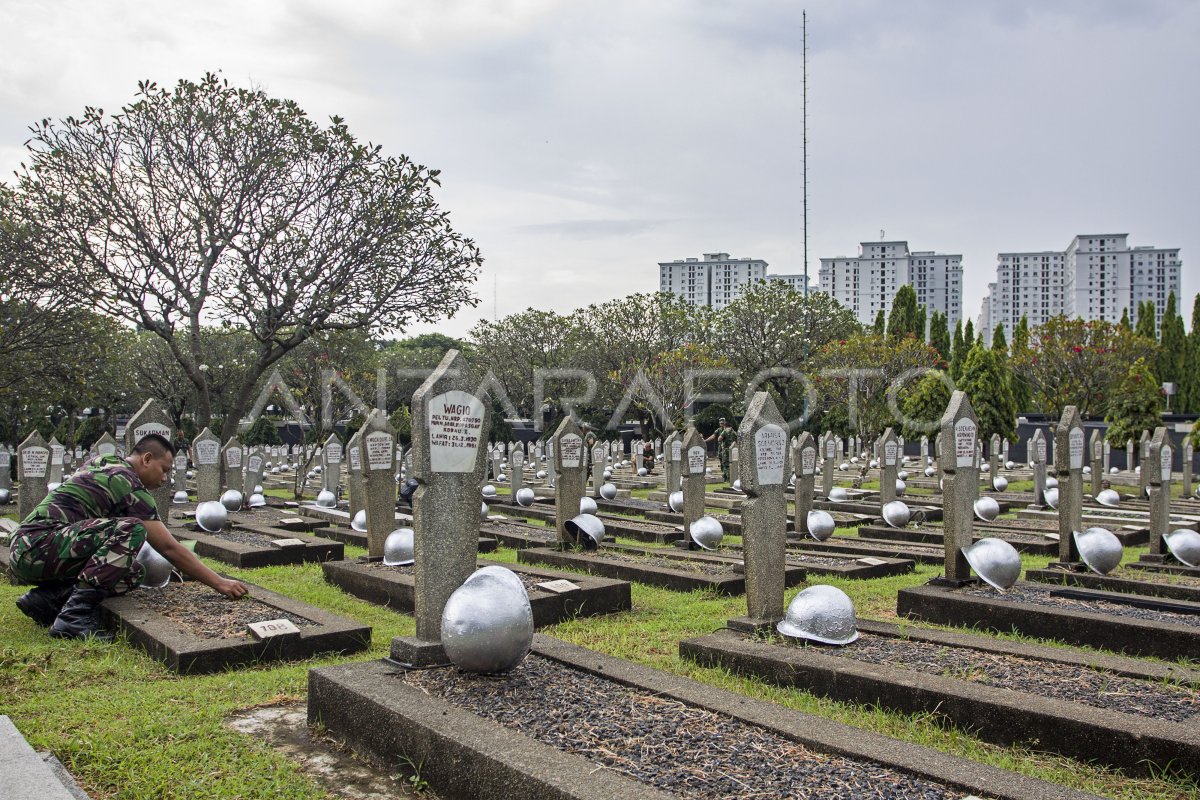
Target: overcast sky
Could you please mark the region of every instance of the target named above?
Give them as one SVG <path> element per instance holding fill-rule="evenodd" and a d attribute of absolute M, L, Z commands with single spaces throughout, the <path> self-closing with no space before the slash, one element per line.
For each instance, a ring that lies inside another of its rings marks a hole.
<path fill-rule="evenodd" d="M 965 311 L 975 318 L 1000 251 L 1064 249 L 1075 233 L 1130 233 L 1130 244 L 1181 247 L 1185 319 L 1200 285 L 1200 124 L 1200 3 L 1184 0 L 990 0 L 756 2 L 609 0 L 459 2 L 454 0 L 153 3 L 0 0 L 0 170 L 7 181 L 20 161 L 29 123 L 79 113 L 87 104 L 114 110 L 132 100 L 139 78 L 166 84 L 219 69 L 232 81 L 295 100 L 317 120 L 341 114 L 356 135 L 443 171 L 442 202 L 457 229 L 477 240 L 486 260 L 477 290 L 481 303 L 430 329 L 463 335 L 476 320 L 535 307 L 560 311 L 658 287 L 657 262 L 717 251 L 765 259 L 774 273 L 802 272 L 801 133 L 801 9 L 809 10 L 809 269 L 815 280 L 820 257 L 855 254 L 863 240 L 907 239 L 913 249 L 963 254 Z"/>

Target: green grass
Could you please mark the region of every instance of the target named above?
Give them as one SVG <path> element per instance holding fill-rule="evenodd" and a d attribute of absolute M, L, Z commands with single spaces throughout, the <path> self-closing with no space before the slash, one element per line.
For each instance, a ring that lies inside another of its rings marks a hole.
<path fill-rule="evenodd" d="M 225 730 L 221 720 L 237 709 L 304 699 L 309 667 L 383 657 L 393 636 L 413 634 L 413 619 L 350 597 L 325 583 L 318 565 L 236 570 L 209 561 L 212 566 L 272 590 L 373 626 L 372 650 L 352 657 L 327 657 L 299 663 L 263 666 L 208 676 L 178 677 L 126 643 L 103 645 L 51 640 L 12 605 L 22 588 L 0 585 L 0 712 L 10 715 L 35 748 L 50 750 L 63 760 L 95 800 L 226 798 L 327 798 L 326 793 L 287 759 L 257 739 Z M 703 591 L 683 594 L 634 583 L 632 612 L 604 617 L 575 619 L 546 629 L 546 633 L 591 648 L 749 696 L 929 746 L 948 753 L 1113 798 L 1200 798 L 1197 783 L 1177 778 L 1133 779 L 1116 772 L 1021 748 L 990 746 L 959 730 L 944 727 L 931 715 L 906 715 L 831 701 L 795 689 L 783 689 L 719 669 L 702 668 L 678 658 L 678 641 L 722 628 L 728 619 L 745 613 L 744 597 L 729 598 Z M 913 574 L 868 581 L 820 578 L 850 594 L 861 617 L 893 620 L 897 590 L 922 583 L 940 572 L 936 566 L 919 566 Z M 516 551 L 504 547 L 485 558 L 507 563 L 516 561 Z M 1025 556 L 1025 566 L 1043 566 L 1050 559 Z M 348 559 L 363 553 L 360 548 L 346 547 Z"/>

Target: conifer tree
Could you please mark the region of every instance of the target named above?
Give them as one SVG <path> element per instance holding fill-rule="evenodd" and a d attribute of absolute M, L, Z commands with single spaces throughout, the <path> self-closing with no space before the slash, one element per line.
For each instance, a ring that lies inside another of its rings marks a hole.
<path fill-rule="evenodd" d="M 1153 301 L 1147 301 L 1139 304 L 1138 314 L 1135 331 L 1137 334 L 1153 341 L 1157 341 L 1156 320 L 1156 309 Z"/>
<path fill-rule="evenodd" d="M 1190 329 L 1186 341 L 1180 379 L 1180 410 L 1185 413 L 1200 413 L 1200 293 L 1194 298 Z"/>
<path fill-rule="evenodd" d="M 1181 382 L 1184 376 L 1185 362 L 1189 343 L 1182 318 L 1177 312 L 1175 295 L 1173 291 L 1168 296 L 1161 327 L 1161 340 L 1156 361 L 1155 374 L 1159 381 L 1165 383 L 1172 383 L 1176 385 L 1176 396 L 1173 405 L 1177 412 L 1180 408 L 1180 400 Z"/>
<path fill-rule="evenodd" d="M 1008 345 L 1005 336 L 1003 324 L 998 324 L 994 331 L 991 346 L 992 350 L 1001 351 L 1007 353 Z"/>
<path fill-rule="evenodd" d="M 911 392 L 904 400 L 902 407 L 905 417 L 903 428 L 905 437 L 916 439 L 923 435 L 932 437 L 937 431 L 939 421 L 951 399 L 951 390 L 944 380 L 944 373 L 932 372 L 925 375 L 913 388 Z"/>
<path fill-rule="evenodd" d="M 1143 430 L 1152 430 L 1160 424 L 1160 392 L 1158 383 L 1145 359 L 1140 357 L 1130 367 L 1127 374 L 1110 400 L 1106 417 L 1109 426 L 1106 437 L 1113 447 L 1123 447 L 1130 438 L 1138 438 Z"/>
<path fill-rule="evenodd" d="M 949 365 L 952 354 L 952 345 L 948 325 L 947 315 L 936 311 L 931 316 L 930 327 L 930 344 L 938 353 L 945 364 Z"/>
<path fill-rule="evenodd" d="M 976 336 L 973 323 L 973 320 L 968 319 L 964 326 L 963 335 L 963 339 L 968 352 L 972 349 L 976 340 Z"/>
<path fill-rule="evenodd" d="M 1123 311 L 1122 317 L 1119 323 L 1120 327 L 1124 328 L 1125 330 L 1132 331 L 1132 327 L 1129 314 L 1129 309 L 1127 306 Z"/>
<path fill-rule="evenodd" d="M 877 313 L 875 320 L 874 319 L 873 331 L 875 335 L 881 336 L 885 335 L 886 318 L 884 310 L 881 308 Z"/>
<path fill-rule="evenodd" d="M 924 321 L 923 316 L 919 316 L 915 291 L 911 285 L 904 284 L 897 292 L 893 300 L 891 313 L 887 321 L 887 336 L 894 338 L 902 338 L 910 334 L 924 341 Z M 921 329 L 916 330 L 920 321 Z"/>
<path fill-rule="evenodd" d="M 1017 414 L 1032 410 L 1032 392 L 1026 379 L 1011 367 L 1014 362 L 1023 362 L 1029 347 L 1029 333 L 1028 318 L 1023 314 L 1014 331 L 1010 357 L 1010 368 L 1012 383 L 1013 408 Z"/>
<path fill-rule="evenodd" d="M 994 433 L 1013 442 L 1016 438 L 1016 418 L 1011 390 L 1011 381 L 1006 359 L 1002 351 L 986 348 L 978 341 L 964 360 L 962 379 L 957 383 L 970 399 L 979 423 L 979 436 L 986 442 Z"/>

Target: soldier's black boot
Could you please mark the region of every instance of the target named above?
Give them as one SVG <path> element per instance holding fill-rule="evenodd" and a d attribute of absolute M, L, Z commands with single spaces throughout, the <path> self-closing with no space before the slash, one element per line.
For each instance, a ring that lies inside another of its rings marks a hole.
<path fill-rule="evenodd" d="M 74 581 L 55 581 L 38 585 L 16 600 L 16 604 L 19 610 L 42 627 L 48 627 L 54 622 L 76 585 Z"/>
<path fill-rule="evenodd" d="M 100 641 L 112 641 L 113 635 L 103 628 L 100 621 L 100 604 L 109 594 L 105 589 L 85 588 L 77 586 L 50 627 L 50 635 L 57 638 L 67 638 L 71 639 L 93 637 Z"/>

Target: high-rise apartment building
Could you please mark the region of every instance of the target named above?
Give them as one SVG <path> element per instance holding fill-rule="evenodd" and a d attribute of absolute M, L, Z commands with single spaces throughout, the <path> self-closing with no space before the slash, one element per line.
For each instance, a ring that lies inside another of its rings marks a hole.
<path fill-rule="evenodd" d="M 1032 328 L 1059 314 L 1091 320 L 1119 321 L 1126 308 L 1135 321 L 1138 304 L 1150 299 L 1156 306 L 1156 327 L 1160 326 L 1167 297 L 1173 290 L 1178 300 L 1181 287 L 1181 267 L 1178 248 L 1128 247 L 1128 234 L 1083 234 L 1075 237 L 1064 251 L 998 253 L 997 277 L 983 301 L 978 325 L 986 341 L 990 341 L 995 326 L 1003 324 L 1009 338 L 1023 315 Z"/>
<path fill-rule="evenodd" d="M 925 307 L 928 315 L 936 311 L 946 315 L 951 330 L 962 317 L 962 258 L 960 254 L 944 254 L 931 251 L 910 251 L 907 241 L 861 242 L 858 257 L 822 258 L 819 273 L 819 289 L 828 294 L 851 310 L 862 324 L 872 325 L 880 309 L 889 314 L 894 296 L 901 286 L 911 285 L 916 293 L 918 305 Z"/>
<path fill-rule="evenodd" d="M 691 258 L 659 263 L 660 273 L 660 291 L 672 293 L 694 305 L 707 305 L 718 310 L 723 308 L 734 299 L 752 282 L 766 279 L 767 262 L 760 259 L 742 258 L 731 258 L 728 253 L 705 253 L 702 259 Z"/>

